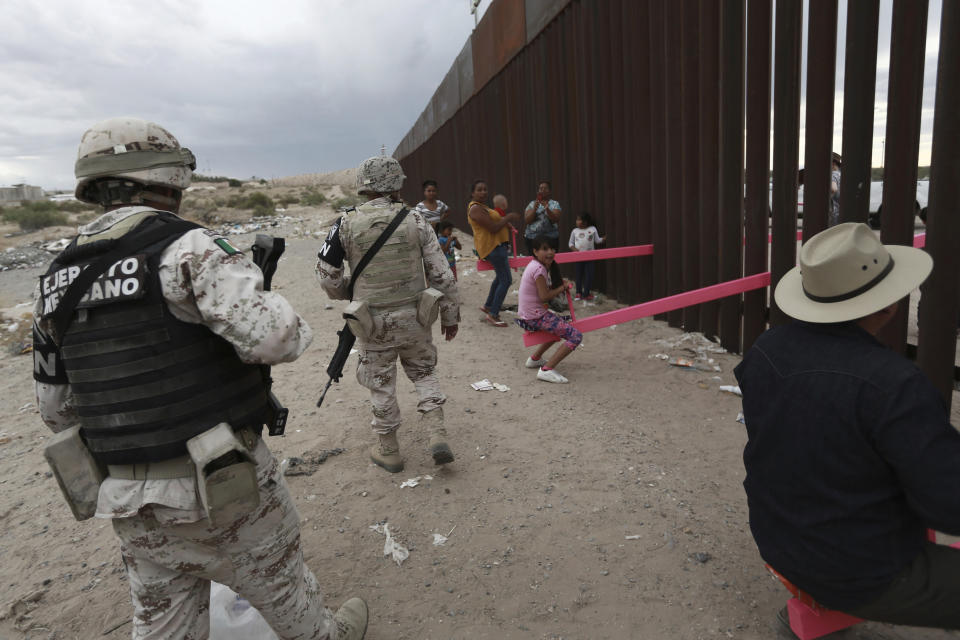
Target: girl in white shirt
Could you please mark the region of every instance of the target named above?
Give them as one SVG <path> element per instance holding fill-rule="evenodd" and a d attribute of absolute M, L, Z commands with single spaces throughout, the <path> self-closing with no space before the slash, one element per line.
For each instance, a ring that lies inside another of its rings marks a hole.
<path fill-rule="evenodd" d="M 589 251 L 595 249 L 595 245 L 604 243 L 605 237 L 600 237 L 589 212 L 583 212 L 576 218 L 576 228 L 572 230 L 569 241 L 569 248 L 574 251 Z M 593 261 L 576 262 L 576 293 L 575 300 L 593 300 L 594 296 L 590 292 L 595 266 Z"/>

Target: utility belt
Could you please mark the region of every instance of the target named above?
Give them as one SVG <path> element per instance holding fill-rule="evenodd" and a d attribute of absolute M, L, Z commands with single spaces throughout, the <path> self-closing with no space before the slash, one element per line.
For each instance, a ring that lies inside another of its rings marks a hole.
<path fill-rule="evenodd" d="M 102 465 L 96 462 L 83 440 L 78 426 L 56 434 L 45 449 L 44 454 L 75 518 L 82 521 L 95 515 L 101 482 L 108 476 L 124 480 L 158 480 L 196 477 L 197 491 L 207 516 L 213 526 L 222 526 L 255 509 L 260 504 L 256 465 L 252 454 L 261 439 L 249 427 L 234 431 L 227 423 L 221 423 L 185 442 L 190 454 L 157 462 L 117 465 Z"/>
<path fill-rule="evenodd" d="M 189 454 L 157 462 L 116 465 L 106 465 L 108 476 L 118 479 L 129 480 L 157 480 L 195 477 L 197 472 L 196 464 Z M 252 453 L 256 447 L 260 439 L 250 428 L 243 428 L 235 431 L 235 435 L 248 452 Z"/>
<path fill-rule="evenodd" d="M 344 309 L 343 316 L 352 333 L 362 342 L 366 342 L 379 332 L 371 312 L 371 306 L 365 301 L 353 301 Z M 378 310 L 392 307 L 415 306 L 417 311 L 417 321 L 423 328 L 429 328 L 436 321 L 439 314 L 439 304 L 444 294 L 431 286 L 418 293 L 414 301 L 401 303 L 394 305 L 380 305 L 373 307 Z"/>

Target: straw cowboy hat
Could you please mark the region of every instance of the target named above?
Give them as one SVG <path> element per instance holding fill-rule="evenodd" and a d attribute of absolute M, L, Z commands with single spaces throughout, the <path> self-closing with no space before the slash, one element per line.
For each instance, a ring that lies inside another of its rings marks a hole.
<path fill-rule="evenodd" d="M 854 320 L 881 310 L 906 296 L 926 279 L 933 267 L 932 258 L 923 250 L 897 245 L 883 245 L 867 225 L 860 223 L 841 223 L 816 235 L 800 249 L 799 264 L 782 277 L 775 290 L 776 304 L 788 315 L 799 320 L 816 323 L 830 323 Z"/>

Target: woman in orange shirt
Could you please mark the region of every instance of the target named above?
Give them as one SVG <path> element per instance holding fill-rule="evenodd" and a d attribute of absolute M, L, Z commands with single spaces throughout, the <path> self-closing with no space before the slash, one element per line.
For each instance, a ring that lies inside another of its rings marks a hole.
<path fill-rule="evenodd" d="M 506 323 L 499 318 L 500 309 L 512 280 L 509 264 L 510 227 L 511 223 L 519 224 L 520 216 L 516 213 L 501 214 L 485 204 L 489 194 L 486 182 L 478 179 L 471 187 L 471 201 L 468 206 L 468 219 L 473 231 L 475 248 L 480 259 L 486 260 L 493 265 L 496 276 L 491 285 L 487 299 L 481 310 L 485 313 L 486 321 L 495 327 L 507 327 Z"/>

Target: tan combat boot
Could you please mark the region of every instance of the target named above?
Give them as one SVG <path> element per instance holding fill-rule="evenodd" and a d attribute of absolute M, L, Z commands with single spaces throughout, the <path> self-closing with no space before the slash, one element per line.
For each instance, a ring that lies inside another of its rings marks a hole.
<path fill-rule="evenodd" d="M 389 434 L 383 435 L 379 435 L 379 444 L 374 446 L 371 450 L 371 460 L 376 464 L 391 473 L 398 473 L 404 469 L 404 460 L 399 454 L 399 445 L 396 432 L 392 432 Z"/>
<path fill-rule="evenodd" d="M 364 638 L 368 622 L 368 609 L 365 601 L 357 597 L 347 599 L 333 616 L 336 626 L 336 634 L 331 637 L 337 640 L 360 640 Z"/>
<path fill-rule="evenodd" d="M 449 463 L 454 461 L 454 456 L 447 442 L 447 433 L 444 424 L 443 408 L 438 408 L 422 414 L 421 415 L 421 423 L 426 426 L 429 432 L 429 448 L 435 464 L 440 465 Z"/>

